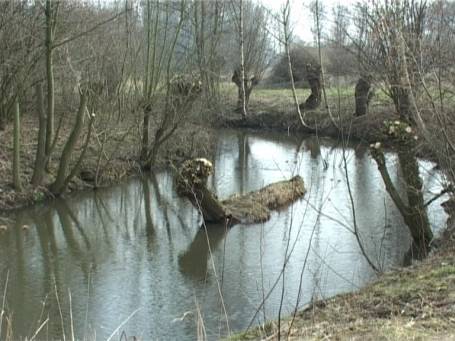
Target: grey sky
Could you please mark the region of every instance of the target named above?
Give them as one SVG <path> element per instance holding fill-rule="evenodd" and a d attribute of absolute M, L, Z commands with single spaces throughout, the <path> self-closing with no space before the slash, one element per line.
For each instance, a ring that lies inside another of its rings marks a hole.
<path fill-rule="evenodd" d="M 309 10 L 309 6 L 312 0 L 291 0 L 291 24 L 295 35 L 307 43 L 313 43 L 313 35 L 311 31 L 313 23 L 313 19 Z M 326 11 L 329 21 L 332 13 L 332 9 L 339 4 L 348 6 L 360 2 L 357 0 L 320 0 Z M 286 2 L 286 0 L 257 0 L 271 10 L 277 12 Z"/>

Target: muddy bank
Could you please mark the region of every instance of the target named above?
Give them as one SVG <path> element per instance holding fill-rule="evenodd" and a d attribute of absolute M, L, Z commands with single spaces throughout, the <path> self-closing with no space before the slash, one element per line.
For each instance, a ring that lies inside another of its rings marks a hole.
<path fill-rule="evenodd" d="M 51 182 L 57 172 L 60 154 L 66 139 L 70 132 L 69 127 L 62 127 L 59 139 L 56 144 L 56 149 L 49 163 L 49 169 L 43 186 L 35 187 L 30 185 L 36 152 L 37 120 L 27 115 L 22 118 L 21 141 L 21 179 L 24 188 L 20 193 L 14 190 L 12 182 L 12 125 L 7 126 L 5 130 L 0 132 L 0 145 L 4 146 L 0 150 L 0 215 L 5 214 L 9 211 L 30 205 L 44 200 L 52 196 L 47 187 Z M 114 131 L 109 132 L 109 139 L 106 143 L 98 136 L 93 136 L 91 140 L 80 170 L 68 185 L 68 189 L 65 195 L 77 191 L 104 187 L 118 183 L 130 177 L 141 173 L 139 162 L 139 134 L 131 129 L 131 124 L 126 124 Z M 202 155 L 211 156 L 214 151 L 214 132 L 208 128 L 201 129 L 199 125 L 189 123 L 181 127 L 172 138 L 165 143 L 160 150 L 155 167 L 160 168 L 172 163 L 179 163 L 185 159 Z M 81 144 L 76 148 L 75 155 L 79 155 Z M 82 144 L 83 138 L 78 142 Z"/>

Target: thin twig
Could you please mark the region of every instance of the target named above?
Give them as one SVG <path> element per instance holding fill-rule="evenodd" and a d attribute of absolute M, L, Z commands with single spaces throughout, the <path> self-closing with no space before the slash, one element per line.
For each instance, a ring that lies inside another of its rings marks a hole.
<path fill-rule="evenodd" d="M 140 308 L 138 308 L 132 312 L 122 323 L 118 326 L 106 340 L 106 341 L 110 341 L 119 330 L 139 311 L 142 309 Z"/>

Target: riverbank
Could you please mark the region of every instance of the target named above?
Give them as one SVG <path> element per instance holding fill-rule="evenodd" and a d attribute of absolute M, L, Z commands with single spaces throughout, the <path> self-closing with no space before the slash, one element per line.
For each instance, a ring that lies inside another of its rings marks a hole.
<path fill-rule="evenodd" d="M 381 93 L 374 97 L 367 115 L 359 116 L 354 116 L 354 97 L 353 88 L 328 88 L 327 93 L 330 112 L 323 104 L 314 110 L 302 111 L 304 126 L 299 118 L 294 105 L 292 96 L 290 91 L 286 89 L 257 89 L 251 99 L 247 117 L 242 117 L 241 113 L 234 108 L 232 97 L 224 112 L 218 113 L 215 123 L 217 128 L 245 129 L 257 131 L 271 131 L 299 135 L 314 135 L 333 138 L 343 142 L 354 141 L 367 144 L 379 142 L 384 146 L 392 149 L 401 147 L 396 142 L 391 140 L 384 123 L 400 120 L 399 114 L 395 112 L 393 104 L 385 94 Z M 417 156 L 427 159 L 434 159 L 433 153 L 423 140 L 419 140 L 414 149 Z M 434 127 L 434 120 L 431 115 L 424 113 L 423 118 L 430 131 L 437 131 L 437 127 Z M 306 98 L 309 94 L 308 89 L 298 89 L 298 98 Z"/>
<path fill-rule="evenodd" d="M 384 121 L 399 119 L 392 111 L 384 111 L 362 117 L 356 117 L 347 114 L 339 118 L 339 126 L 335 126 L 328 116 L 319 110 L 307 113 L 307 121 L 311 127 L 318 127 L 314 130 L 302 125 L 294 112 L 279 111 L 270 109 L 270 111 L 251 111 L 245 120 L 239 114 L 232 110 L 219 115 L 212 127 L 201 123 L 188 123 L 179 128 L 172 138 L 163 145 L 158 155 L 156 167 L 160 168 L 171 163 L 177 164 L 185 159 L 204 156 L 210 158 L 213 153 L 216 130 L 228 128 L 239 129 L 249 129 L 258 131 L 283 133 L 297 135 L 317 135 L 321 137 L 329 137 L 345 141 L 358 141 L 366 144 L 379 141 L 386 145 L 393 147 L 383 129 Z M 119 128 L 111 132 L 108 141 L 102 141 L 98 138 L 92 138 L 80 170 L 69 184 L 66 194 L 82 190 L 104 187 L 118 183 L 130 177 L 141 173 L 138 158 L 139 133 L 130 132 L 125 134 L 129 128 L 127 124 L 123 129 Z M 36 153 L 36 146 L 34 142 L 37 132 L 37 122 L 27 115 L 22 121 L 21 178 L 24 189 L 19 192 L 14 190 L 12 183 L 12 125 L 8 126 L 0 135 L 0 144 L 6 147 L 0 150 L 0 213 L 9 211 L 34 204 L 52 196 L 47 187 L 57 170 L 60 154 L 69 131 L 62 129 L 61 136 L 56 145 L 55 155 L 50 161 L 47 181 L 40 187 L 30 186 L 31 173 Z M 431 157 L 422 143 L 418 148 L 418 154 L 427 158 Z M 81 147 L 75 151 L 77 156 Z"/>
<path fill-rule="evenodd" d="M 284 89 L 256 89 L 251 99 L 248 116 L 244 118 L 235 110 L 236 96 L 235 86 L 229 85 L 224 89 L 219 108 L 215 111 L 198 106 L 197 114 L 179 127 L 172 137 L 164 143 L 159 152 L 156 167 L 162 167 L 170 163 L 178 163 L 186 159 L 200 156 L 211 158 L 214 147 L 214 137 L 218 129 L 230 128 L 237 129 L 249 129 L 266 132 L 271 131 L 297 135 L 316 135 L 320 137 L 329 137 L 344 141 L 358 141 L 365 144 L 380 142 L 385 146 L 394 147 L 384 129 L 384 121 L 393 121 L 399 119 L 388 100 L 382 96 L 377 96 L 371 106 L 371 111 L 367 116 L 357 117 L 353 116 L 353 89 L 344 89 L 341 94 L 336 88 L 328 89 L 329 103 L 336 103 L 331 109 L 332 119 L 324 107 L 304 113 L 306 126 L 302 125 L 295 111 L 290 90 Z M 114 122 L 95 122 L 95 130 L 89 144 L 88 150 L 80 170 L 69 184 L 66 194 L 85 189 L 104 187 L 118 183 L 131 176 L 139 174 L 141 170 L 138 162 L 141 131 L 137 122 Z M 20 192 L 14 190 L 12 183 L 12 133 L 13 125 L 9 124 L 4 131 L 0 132 L 0 145 L 6 146 L 0 150 L 0 213 L 34 204 L 52 196 L 47 188 L 56 175 L 61 153 L 67 137 L 70 133 L 70 124 L 62 125 L 53 156 L 50 160 L 47 178 L 41 187 L 34 187 L 30 185 L 31 174 L 36 153 L 36 139 L 38 132 L 38 123 L 36 117 L 24 115 L 22 119 L 21 140 L 21 177 L 23 188 Z M 416 148 L 416 154 L 430 160 L 433 156 L 424 143 L 419 143 Z M 309 89 L 298 89 L 299 98 L 307 98 Z M 78 156 L 84 137 L 82 136 L 74 154 Z"/>
<path fill-rule="evenodd" d="M 306 112 L 305 119 L 306 127 L 302 124 L 294 110 L 288 111 L 251 111 L 245 119 L 238 113 L 234 111 L 230 112 L 229 115 L 220 115 L 216 121 L 218 128 L 241 129 L 247 129 L 255 131 L 266 131 L 281 132 L 286 134 L 301 135 L 306 136 L 311 135 L 332 138 L 346 143 L 350 141 L 356 141 L 368 145 L 372 143 L 380 142 L 384 146 L 391 148 L 400 148 L 390 137 L 386 130 L 384 122 L 400 121 L 400 117 L 390 108 L 382 107 L 379 111 L 363 116 L 357 117 L 347 111 L 332 120 L 322 109 Z M 417 144 L 415 151 L 417 156 L 428 159 L 433 159 L 434 155 L 423 141 Z"/>
<path fill-rule="evenodd" d="M 110 130 L 106 127 L 95 132 L 92 136 L 80 170 L 69 183 L 66 195 L 83 190 L 106 187 L 120 182 L 130 177 L 141 173 L 138 154 L 140 142 L 139 138 L 140 134 L 130 129 L 133 125 L 129 122 L 120 127 Z M 30 184 L 36 152 L 36 137 L 38 133 L 38 121 L 29 115 L 22 117 L 21 142 L 21 151 L 20 155 L 22 191 L 16 191 L 12 184 L 12 154 L 13 128 L 12 124 L 8 125 L 4 131 L 0 132 L 0 145 L 4 146 L 0 151 L 0 215 L 10 211 L 31 205 L 52 197 L 52 193 L 48 192 L 48 186 L 57 172 L 61 153 L 66 139 L 69 135 L 69 127 L 62 126 L 54 151 L 49 163 L 49 168 L 43 186 L 35 187 Z M 156 167 L 160 168 L 172 163 L 178 163 L 188 158 L 211 155 L 214 147 L 214 133 L 210 128 L 201 129 L 200 125 L 188 122 L 177 130 L 174 136 L 163 144 L 158 155 Z M 82 136 L 74 154 L 78 156 L 81 149 L 84 137 Z M 72 161 L 76 163 L 75 156 Z"/>
<path fill-rule="evenodd" d="M 452 221 L 451 228 L 446 230 L 437 242 L 438 246 L 429 257 L 408 267 L 396 269 L 381 275 L 375 282 L 357 292 L 339 295 L 326 300 L 316 301 L 293 317 L 283 318 L 279 334 L 278 325 L 275 321 L 234 336 L 229 340 L 275 340 L 279 338 L 289 340 L 318 340 L 322 339 L 341 340 L 455 340 L 455 226 Z"/>

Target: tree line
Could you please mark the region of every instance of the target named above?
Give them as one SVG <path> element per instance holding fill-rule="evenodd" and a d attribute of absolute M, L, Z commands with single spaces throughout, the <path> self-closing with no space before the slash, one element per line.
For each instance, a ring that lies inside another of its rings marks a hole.
<path fill-rule="evenodd" d="M 0 52 L 0 131 L 13 122 L 16 131 L 13 176 L 16 188 L 21 189 L 20 146 L 21 114 L 33 116 L 39 127 L 34 138 L 36 143 L 33 175 L 25 180 L 35 186 L 48 185 L 53 193 L 62 193 L 73 177 L 78 174 L 91 140 L 97 139 L 101 147 L 100 160 L 104 144 L 116 140 L 111 131 L 121 130 L 137 136 L 137 160 L 143 169 L 153 167 L 160 149 L 183 126 L 196 102 L 203 102 L 203 107 L 215 112 L 222 101 L 224 83 L 233 83 L 237 89 L 237 111 L 246 117 L 249 111 L 249 100 L 256 86 L 262 82 L 266 71 L 271 70 L 273 78 L 291 82 L 296 113 L 305 126 L 305 112 L 319 107 L 324 102 L 331 120 L 336 124 L 336 115 L 330 111 L 325 92 L 327 75 L 355 77 L 355 115 L 366 116 L 374 88 L 381 90 L 389 97 L 400 117 L 416 126 L 449 169 L 455 144 L 450 128 L 454 90 L 454 60 L 455 4 L 449 0 L 372 0 L 349 7 L 338 5 L 330 14 L 322 1 L 316 0 L 304 5 L 313 18 L 314 42 L 312 46 L 298 43 L 290 19 L 293 8 L 287 0 L 278 12 L 272 12 L 259 2 L 248 0 L 210 1 L 188 0 L 119 0 L 108 2 L 23 1 L 1 2 L 0 38 L 3 48 Z M 299 81 L 306 82 L 312 93 L 300 104 L 295 91 Z M 50 160 L 58 160 L 58 166 L 50 172 Z"/>
<path fill-rule="evenodd" d="M 73 177 L 78 174 L 91 139 L 99 139 L 99 131 L 112 130 L 125 123 L 133 130 L 139 127 L 137 158 L 142 168 L 152 168 L 161 145 L 175 134 L 187 117 L 195 100 L 199 98 L 209 107 L 215 107 L 219 101 L 222 82 L 242 69 L 246 77 L 260 79 L 269 61 L 272 50 L 266 30 L 267 13 L 261 6 L 250 1 L 171 1 L 149 0 L 144 1 L 126 0 L 103 3 L 74 1 L 70 2 L 45 0 L 39 1 L 13 1 L 1 3 L 0 38 L 3 48 L 0 54 L 0 130 L 4 130 L 7 125 L 16 120 L 14 146 L 15 154 L 14 179 L 16 190 L 21 188 L 19 149 L 20 112 L 35 116 L 39 128 L 36 135 L 36 154 L 32 177 L 27 180 L 34 186 L 49 184 L 50 191 L 57 194 L 63 192 Z M 243 63 L 237 53 L 240 39 L 244 47 Z M 58 160 L 58 168 L 50 172 L 49 160 Z M 60 143 L 63 138 L 63 148 L 56 148 Z"/>

